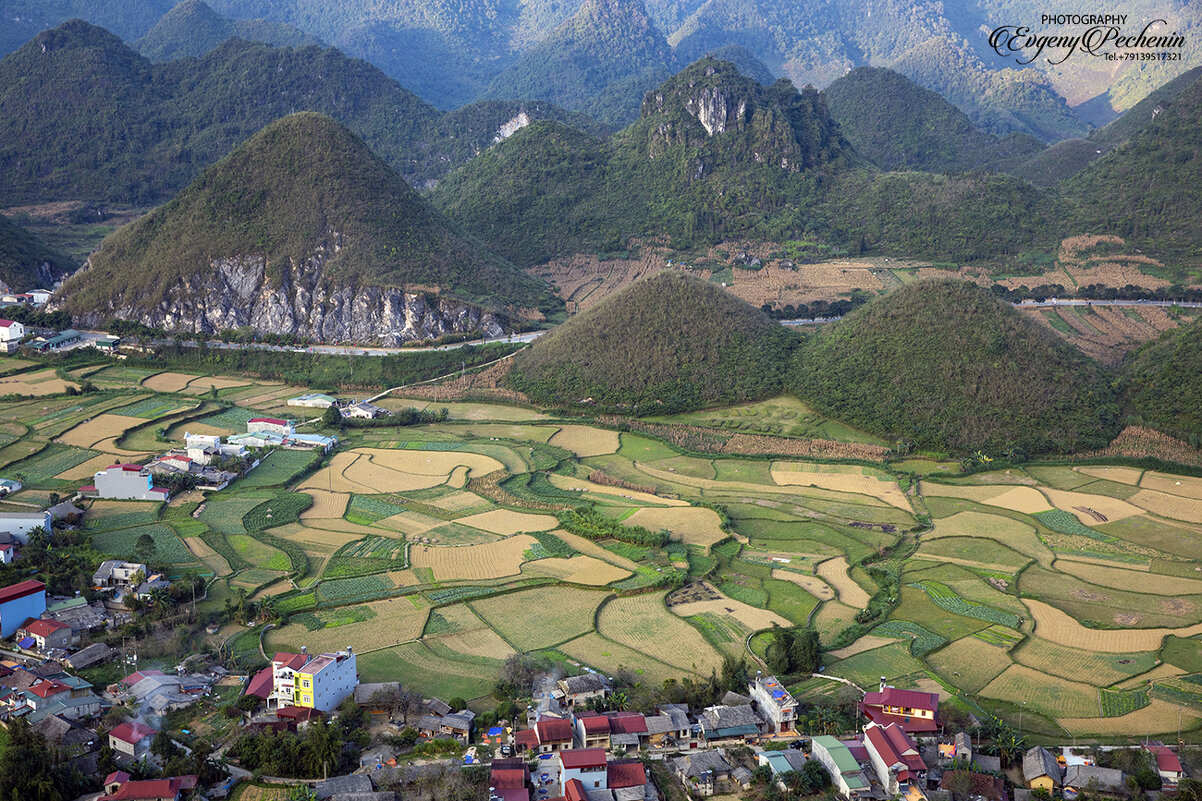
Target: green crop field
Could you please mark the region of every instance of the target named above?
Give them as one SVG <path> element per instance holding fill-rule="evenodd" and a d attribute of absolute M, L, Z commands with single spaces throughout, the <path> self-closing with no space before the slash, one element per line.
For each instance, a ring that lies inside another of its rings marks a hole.
<path fill-rule="evenodd" d="M 906 643 L 896 643 L 856 654 L 838 662 L 827 669 L 827 673 L 849 679 L 862 688 L 870 689 L 877 685 L 882 676 L 891 681 L 925 672 L 925 665 L 910 654 L 910 645 Z"/>
<path fill-rule="evenodd" d="M 322 582 L 317 588 L 316 597 L 319 603 L 347 603 L 371 600 L 385 596 L 395 589 L 394 585 L 386 576 L 368 575 Z"/>
<path fill-rule="evenodd" d="M 262 498 L 250 497 L 224 496 L 219 495 L 207 501 L 204 508 L 200 514 L 199 519 L 217 531 L 227 534 L 245 533 L 246 529 L 243 523 L 244 516 L 251 510 L 263 502 Z"/>
<path fill-rule="evenodd" d="M 196 405 L 196 401 L 174 396 L 160 395 L 155 395 L 121 408 L 114 411 L 120 415 L 144 418 L 150 420 L 162 417 Z"/>
<path fill-rule="evenodd" d="M 135 556 L 137 540 L 144 534 L 150 535 L 155 542 L 155 558 L 185 568 L 198 568 L 202 567 L 194 555 L 190 552 L 176 533 L 166 525 L 154 523 L 132 527 L 113 529 L 94 534 L 92 538 L 92 544 L 98 551 L 125 558 Z"/>
<path fill-rule="evenodd" d="M 948 642 L 946 638 L 929 631 L 917 624 L 902 620 L 890 620 L 875 627 L 870 633 L 875 636 L 892 637 L 906 639 L 911 641 L 911 654 L 920 657 L 944 645 Z"/>
<path fill-rule="evenodd" d="M 1100 694 L 1102 713 L 1104 717 L 1119 717 L 1133 712 L 1146 706 L 1150 703 L 1147 690 L 1140 690 L 1122 691 L 1106 689 L 1101 689 Z"/>
<path fill-rule="evenodd" d="M 935 604 L 948 612 L 1016 629 L 1020 622 L 1015 615 L 992 607 L 965 600 L 958 595 L 948 586 L 939 582 L 926 580 L 910 585 L 924 590 Z"/>
<path fill-rule="evenodd" d="M 256 568 L 275 571 L 287 571 L 290 567 L 290 562 L 285 554 L 281 551 L 271 547 L 245 534 L 228 534 L 225 538 L 238 556 Z"/>
<path fill-rule="evenodd" d="M 320 460 L 321 456 L 320 449 L 310 451 L 277 449 L 271 453 L 250 473 L 237 481 L 236 489 L 278 486 L 291 483 L 295 477 Z"/>
<path fill-rule="evenodd" d="M 16 479 L 29 486 L 53 484 L 55 476 L 85 462 L 100 454 L 96 451 L 88 450 L 55 443 L 51 443 L 36 454 L 4 468 L 5 477 Z"/>
<path fill-rule="evenodd" d="M 1111 537 L 1081 523 L 1076 516 L 1069 512 L 1059 509 L 1036 513 L 1033 516 L 1051 530 L 1065 534 L 1082 536 L 1105 541 Z"/>
<path fill-rule="evenodd" d="M 243 524 L 248 531 L 257 531 L 299 521 L 299 514 L 311 505 L 313 501 L 312 497 L 303 493 L 285 493 L 259 503 L 244 515 Z"/>

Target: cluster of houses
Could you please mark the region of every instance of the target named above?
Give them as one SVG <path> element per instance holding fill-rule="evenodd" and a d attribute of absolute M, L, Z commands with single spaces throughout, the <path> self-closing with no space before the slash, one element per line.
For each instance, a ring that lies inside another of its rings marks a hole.
<path fill-rule="evenodd" d="M 1120 769 L 1100 767 L 1066 749 L 1058 757 L 1042 746 L 1036 746 L 1025 752 L 1022 765 L 1023 774 L 1028 790 L 1043 790 L 1054 795 L 1058 794 L 1068 801 L 1078 798 L 1084 791 L 1113 797 L 1126 797 L 1129 793 L 1124 772 Z M 1140 746 L 1153 756 L 1164 791 L 1173 792 L 1184 775 L 1183 767 L 1176 753 L 1161 742 L 1148 740 Z M 1015 792 L 1015 801 L 1028 801 L 1019 797 L 1020 791 Z"/>
<path fill-rule="evenodd" d="M 259 417 L 248 420 L 246 433 L 227 436 L 227 443 L 248 448 L 284 447 L 289 449 L 310 450 L 320 448 L 327 452 L 337 444 L 337 438 L 315 434 L 296 433 L 293 421 L 275 418 Z"/>
<path fill-rule="evenodd" d="M 366 401 L 357 401 L 337 398 L 323 393 L 307 393 L 287 400 L 287 405 L 292 407 L 318 409 L 337 408 L 344 418 L 361 419 L 373 419 L 390 414 L 389 411 Z"/>

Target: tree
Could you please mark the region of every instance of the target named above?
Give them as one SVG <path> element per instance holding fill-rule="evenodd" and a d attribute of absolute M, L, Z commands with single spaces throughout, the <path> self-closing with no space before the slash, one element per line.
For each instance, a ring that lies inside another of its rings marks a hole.
<path fill-rule="evenodd" d="M 791 673 L 812 673 L 817 671 L 821 663 L 821 647 L 818 634 L 813 628 L 798 628 L 793 630 L 792 644 L 789 652 Z"/>
<path fill-rule="evenodd" d="M 151 753 L 158 757 L 165 763 L 180 753 L 179 749 L 166 731 L 160 731 L 154 737 L 151 744 Z"/>
<path fill-rule="evenodd" d="M 467 703 L 464 698 L 456 696 L 449 699 L 447 703 L 453 711 L 460 711 L 467 708 Z"/>
<path fill-rule="evenodd" d="M 157 555 L 157 547 L 153 537 L 150 534 L 144 533 L 137 538 L 134 551 L 135 559 L 139 562 L 149 565 L 154 561 Z"/>
<path fill-rule="evenodd" d="M 343 421 L 343 418 L 339 409 L 335 406 L 331 405 L 324 410 L 321 419 L 322 425 L 326 427 L 340 427 Z"/>

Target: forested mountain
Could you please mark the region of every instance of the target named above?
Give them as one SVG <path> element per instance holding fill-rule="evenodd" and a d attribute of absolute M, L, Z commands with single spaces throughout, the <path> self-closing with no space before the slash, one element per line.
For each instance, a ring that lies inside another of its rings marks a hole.
<path fill-rule="evenodd" d="M 0 280 L 8 290 L 22 291 L 40 287 L 50 287 L 56 279 L 75 269 L 78 265 L 60 251 L 47 245 L 32 233 L 22 228 L 3 215 L 0 215 Z"/>
<path fill-rule="evenodd" d="M 533 47 L 491 81 L 485 96 L 496 99 L 514 98 L 547 100 L 569 109 L 592 109 L 597 119 L 626 125 L 636 117 L 642 92 L 658 83 L 674 70 L 674 59 L 663 34 L 654 28 L 639 0 L 585 0 L 575 15 L 560 25 L 550 36 Z M 597 105 L 593 102 L 610 86 L 619 90 L 606 95 L 612 106 Z"/>
<path fill-rule="evenodd" d="M 332 48 L 280 48 L 233 39 L 202 56 L 153 65 L 105 30 L 74 20 L 42 34 L 0 61 L 0 167 L 6 178 L 0 185 L 0 204 L 68 199 L 141 204 L 159 203 L 261 127 L 293 111 L 312 110 L 333 116 L 360 136 L 395 169 L 416 183 L 432 180 L 491 145 L 501 135 L 500 127 L 525 113 L 525 120 L 544 118 L 582 120 L 546 103 L 485 103 L 444 115 L 371 65 Z"/>
<path fill-rule="evenodd" d="M 436 205 L 499 253 L 528 266 L 565 253 L 619 249 L 626 237 L 667 234 L 682 249 L 741 236 L 780 241 L 811 232 L 856 252 L 879 248 L 889 253 L 958 260 L 994 257 L 1056 241 L 1051 201 L 1024 182 L 1008 176 L 977 174 L 953 177 L 914 173 L 882 175 L 867 167 L 840 134 L 820 94 L 811 89 L 797 91 L 785 80 L 767 88 L 739 74 L 732 64 L 703 58 L 646 95 L 640 119 L 605 142 L 554 125 L 532 126 L 447 177 L 431 195 Z"/>
<path fill-rule="evenodd" d="M 63 286 L 64 307 L 84 321 L 102 321 L 112 314 L 161 327 L 205 332 L 248 325 L 275 333 L 299 333 L 320 338 L 372 340 L 389 334 L 389 327 L 372 331 L 371 325 L 401 326 L 394 307 L 418 302 L 393 298 L 384 290 L 391 287 L 419 298 L 424 293 L 510 312 L 539 305 L 544 286 L 460 233 L 422 199 L 358 138 L 326 116 L 304 112 L 274 122 L 206 171 L 173 200 L 105 239 L 86 267 Z"/>
<path fill-rule="evenodd" d="M 713 283 L 676 271 L 665 271 L 636 282 L 568 320 L 515 357 L 509 382 L 539 403 L 644 413 L 666 413 L 761 399 L 780 391 L 790 354 L 799 337 Z"/>
<path fill-rule="evenodd" d="M 1145 424 L 1174 436 L 1186 439 L 1197 447 L 1202 436 L 1202 371 L 1198 368 L 1202 353 L 1202 323 L 1196 321 L 1165 333 L 1160 338 L 1129 354 L 1120 371 L 1120 383 L 1126 405 L 1130 411 L 1139 415 Z"/>
<path fill-rule="evenodd" d="M 798 396 L 822 412 L 890 440 L 903 440 L 919 448 L 960 452 L 983 447 L 991 452 L 1060 453 L 1103 446 L 1118 432 L 1116 396 L 1102 367 L 981 287 L 957 279 L 918 281 L 867 304 L 816 336 L 798 353 L 789 386 Z"/>
<path fill-rule="evenodd" d="M 134 46 L 140 53 L 153 61 L 160 62 L 188 56 L 202 56 L 229 39 L 236 38 L 283 47 L 295 47 L 321 44 L 317 38 L 289 25 L 263 20 L 232 20 L 217 14 L 202 0 L 183 0 L 160 19 Z"/>
<path fill-rule="evenodd" d="M 860 67 L 838 79 L 823 91 L 832 116 L 839 122 L 843 133 L 860 154 L 884 170 L 915 170 L 944 173 L 996 167 L 1004 161 L 1022 159 L 1042 150 L 1043 144 L 1031 137 L 1017 133 L 1001 140 L 981 130 L 961 111 L 935 92 L 923 88 L 898 73 L 882 68 Z"/>

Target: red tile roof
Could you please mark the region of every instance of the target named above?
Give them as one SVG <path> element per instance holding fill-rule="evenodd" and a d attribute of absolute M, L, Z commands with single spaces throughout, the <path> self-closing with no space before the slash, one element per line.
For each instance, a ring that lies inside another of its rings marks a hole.
<path fill-rule="evenodd" d="M 644 716 L 637 713 L 617 713 L 608 717 L 610 720 L 610 729 L 613 733 L 636 734 L 646 734 L 648 730 Z"/>
<path fill-rule="evenodd" d="M 122 464 L 113 465 L 108 468 L 110 470 L 114 468 L 119 468 L 124 471 L 129 472 L 139 472 L 143 469 L 142 465 L 127 463 Z"/>
<path fill-rule="evenodd" d="M 588 801 L 587 794 L 581 781 L 577 779 L 572 779 L 565 784 L 564 788 L 566 801 Z"/>
<path fill-rule="evenodd" d="M 45 585 L 41 582 L 33 580 L 28 580 L 0 589 L 0 604 L 9 602 L 41 592 L 45 592 Z"/>
<path fill-rule="evenodd" d="M 123 783 L 129 781 L 132 775 L 124 771 L 114 771 L 106 777 L 103 783 L 106 786 L 115 782 L 118 783 Z"/>
<path fill-rule="evenodd" d="M 884 691 L 867 692 L 862 703 L 869 706 L 887 706 L 938 711 L 938 694 L 911 690 L 898 689 L 893 687 L 886 687 Z"/>
<path fill-rule="evenodd" d="M 306 664 L 308 660 L 308 655 L 285 652 L 277 652 L 273 658 L 273 664 L 278 664 L 282 666 L 288 667 L 294 670 L 298 670 Z"/>
<path fill-rule="evenodd" d="M 40 619 L 23 626 L 23 630 L 31 636 L 46 637 L 56 631 L 64 629 L 70 629 L 69 625 L 53 619 Z"/>
<path fill-rule="evenodd" d="M 153 799 L 170 798 L 175 798 L 183 791 L 195 788 L 197 784 L 197 776 L 184 776 L 165 779 L 142 781 L 129 781 L 123 784 L 117 792 L 111 795 L 101 797 L 100 801 L 149 801 Z"/>
<path fill-rule="evenodd" d="M 155 676 L 164 676 L 165 674 L 160 670 L 147 669 L 132 673 L 121 680 L 121 683 L 130 687 L 148 677 Z"/>
<path fill-rule="evenodd" d="M 562 764 L 565 769 L 574 769 L 605 766 L 607 760 L 605 750 L 601 748 L 587 748 L 583 749 L 571 749 L 558 752 Z"/>
<path fill-rule="evenodd" d="M 871 707 L 861 703 L 861 710 L 869 721 L 882 725 L 894 723 L 900 726 L 908 732 L 915 733 L 923 733 L 937 731 L 939 726 L 936 720 L 929 718 L 906 716 L 884 712 L 878 707 Z"/>
<path fill-rule="evenodd" d="M 516 745 L 520 747 L 529 748 L 536 748 L 539 744 L 537 734 L 533 728 L 516 732 L 514 736 Z"/>
<path fill-rule="evenodd" d="M 599 714 L 592 714 L 588 715 L 580 715 L 578 718 L 586 734 L 590 735 L 605 734 L 609 733 L 611 730 L 609 717 Z"/>
<path fill-rule="evenodd" d="M 124 742 L 134 745 L 147 737 L 151 737 L 159 733 L 152 728 L 138 721 L 130 721 L 120 725 L 109 732 L 109 736 Z"/>
<path fill-rule="evenodd" d="M 247 687 L 245 694 L 266 700 L 274 689 L 274 683 L 273 670 L 270 666 L 262 669 L 252 678 Z"/>
<path fill-rule="evenodd" d="M 52 680 L 47 680 L 34 685 L 28 689 L 30 692 L 44 699 L 50 696 L 69 691 L 70 687 L 68 685 Z"/>
<path fill-rule="evenodd" d="M 607 765 L 607 785 L 610 790 L 614 789 L 646 785 L 647 780 L 645 768 L 639 760 L 625 760 L 620 762 L 613 762 Z"/>
<path fill-rule="evenodd" d="M 0 319 L 0 328 L 7 328 L 13 325 L 13 321 L 5 319 Z"/>
<path fill-rule="evenodd" d="M 890 724 L 886 726 L 870 725 L 865 728 L 865 738 L 887 766 L 892 767 L 899 764 L 912 771 L 926 771 L 926 766 L 918 752 L 918 748 L 902 728 L 896 724 Z"/>
<path fill-rule="evenodd" d="M 521 788 L 525 786 L 526 778 L 526 772 L 520 769 L 495 769 L 491 772 L 489 785 L 501 789 L 510 789 Z"/>
<path fill-rule="evenodd" d="M 1145 744 L 1145 748 L 1155 756 L 1157 763 L 1158 771 L 1165 773 L 1170 773 L 1175 772 L 1180 774 L 1184 772 L 1183 767 L 1177 755 L 1169 748 L 1163 745 L 1157 745 Z"/>
<path fill-rule="evenodd" d="M 572 738 L 572 727 L 567 719 L 544 717 L 537 721 L 535 728 L 540 743 L 557 742 L 570 742 Z"/>

